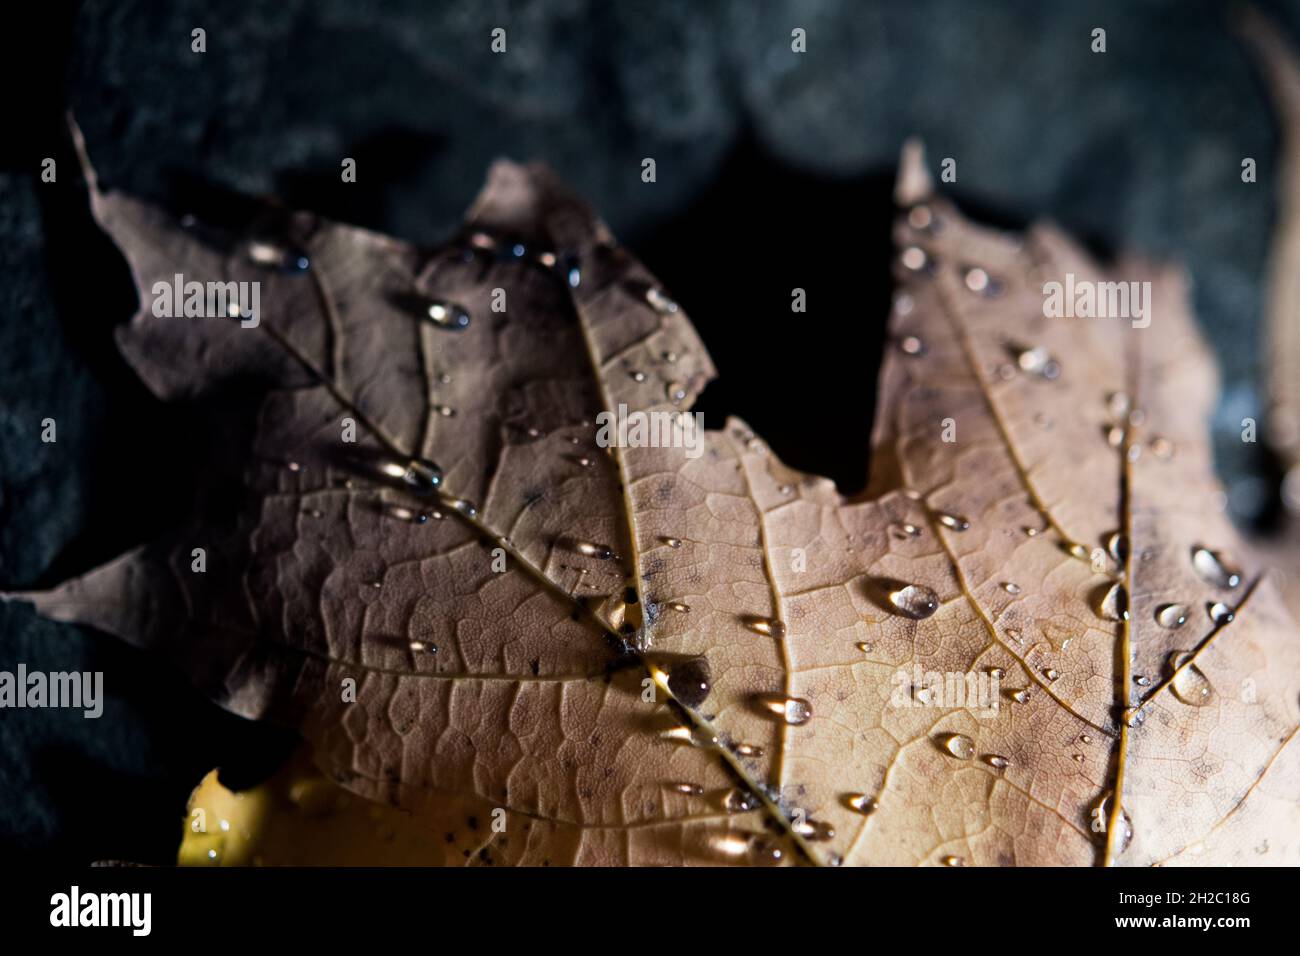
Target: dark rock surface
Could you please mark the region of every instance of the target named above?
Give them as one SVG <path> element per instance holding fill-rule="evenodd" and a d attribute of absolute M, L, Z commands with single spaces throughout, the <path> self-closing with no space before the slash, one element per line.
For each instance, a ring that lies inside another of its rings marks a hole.
<path fill-rule="evenodd" d="M 1123 247 L 1185 262 L 1195 279 L 1198 316 L 1220 359 L 1226 389 L 1215 431 L 1234 509 L 1248 519 L 1261 509 L 1258 450 L 1237 440 L 1241 417 L 1257 414 L 1262 271 L 1273 211 L 1275 128 L 1259 81 L 1217 3 L 978 3 L 944 0 L 898 4 L 827 0 L 622 3 L 564 0 L 543 3 L 301 0 L 231 4 L 92 0 L 33 36 L 31 84 L 0 165 L 0 588 L 45 585 L 110 557 L 184 514 L 201 457 L 190 410 L 157 404 L 116 357 L 110 331 L 134 306 L 123 263 L 90 222 L 65 138 L 63 110 L 73 109 L 106 182 L 183 208 L 209 187 L 283 197 L 288 203 L 425 243 L 448 235 L 497 155 L 548 161 L 593 202 L 691 312 L 724 375 L 703 400 L 711 417 L 740 413 L 790 462 L 860 485 L 888 290 L 889 177 L 904 136 L 922 134 L 932 156 L 958 159 L 957 199 L 1012 226 L 1049 216 L 1108 252 Z M 74 859 L 166 860 L 174 847 L 186 791 L 212 765 L 272 762 L 288 738 L 216 712 L 163 664 L 86 631 L 39 621 L 26 607 L 0 604 L 0 668 L 105 669 L 109 703 L 97 722 L 62 711 L 5 712 L 0 738 L 0 848 Z M 787 304 L 792 286 L 807 288 L 811 313 L 792 326 Z M 58 157 L 58 183 L 39 182 L 40 158 Z M 1300 23 L 1300 5 L 1264 5 L 1288 23 Z M 1258 159 L 1259 183 L 1241 183 L 1240 160 Z M 342 157 L 358 160 L 358 183 L 340 183 Z M 489 32 L 506 27 L 508 53 L 490 53 Z M 807 29 L 808 54 L 790 52 L 790 30 Z M 656 158 L 658 182 L 641 183 L 641 158 Z M 1090 31 L 1106 28 L 1108 53 L 1090 52 Z M 38 440 L 44 417 L 57 420 L 58 442 Z M 193 28 L 207 30 L 207 53 L 190 52 Z M 795 422 L 794 407 L 837 410 Z"/>

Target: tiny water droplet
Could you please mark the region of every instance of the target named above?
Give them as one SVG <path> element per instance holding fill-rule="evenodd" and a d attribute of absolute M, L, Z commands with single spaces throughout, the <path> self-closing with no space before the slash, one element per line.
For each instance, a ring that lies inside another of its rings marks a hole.
<path fill-rule="evenodd" d="M 982 759 L 988 764 L 996 769 L 1004 769 L 1010 765 L 1010 760 L 1005 756 L 997 754 L 986 754 Z"/>
<path fill-rule="evenodd" d="M 704 794 L 704 787 L 698 784 L 684 783 L 673 784 L 673 789 L 677 792 L 688 795 L 697 796 Z"/>
<path fill-rule="evenodd" d="M 899 341 L 899 348 L 905 354 L 910 356 L 917 357 L 924 355 L 926 351 L 925 345 L 922 339 L 914 335 L 908 335 L 903 337 Z"/>
<path fill-rule="evenodd" d="M 1029 693 L 1027 689 L 1019 689 L 1015 690 L 1007 691 L 1009 697 L 1015 702 L 1021 704 L 1026 703 L 1029 699 Z"/>
<path fill-rule="evenodd" d="M 437 654 L 437 645 L 431 642 L 420 640 L 411 640 L 408 645 L 410 651 L 414 653 Z"/>
<path fill-rule="evenodd" d="M 931 589 L 922 585 L 906 585 L 888 592 L 888 598 L 892 605 L 905 616 L 918 620 L 930 617 L 937 609 L 939 605 L 936 593 Z"/>
<path fill-rule="evenodd" d="M 1107 409 L 1110 414 L 1117 419 L 1123 418 L 1128 412 L 1130 408 L 1130 398 L 1125 392 L 1113 392 L 1107 397 L 1106 404 Z"/>
<path fill-rule="evenodd" d="M 846 799 L 846 802 L 850 808 L 861 814 L 866 815 L 873 813 L 878 807 L 877 801 L 873 796 L 863 793 L 849 795 Z"/>
<path fill-rule="evenodd" d="M 1134 682 L 1139 686 L 1145 687 L 1150 685 L 1151 682 L 1149 678 L 1143 675 L 1138 675 L 1134 677 Z"/>
<path fill-rule="evenodd" d="M 1216 625 L 1223 625 L 1229 623 L 1234 620 L 1235 614 L 1234 610 L 1228 605 L 1222 602 L 1214 602 L 1208 606 L 1208 612 L 1212 622 Z"/>
<path fill-rule="evenodd" d="M 398 505 L 390 505 L 385 508 L 385 513 L 390 517 L 399 520 L 417 524 L 425 524 L 434 514 L 428 510 L 414 510 Z"/>
<path fill-rule="evenodd" d="M 933 224 L 933 216 L 932 211 L 927 205 L 919 204 L 909 210 L 907 219 L 908 223 L 912 228 L 920 230 L 928 229 Z"/>
<path fill-rule="evenodd" d="M 1040 530 L 1036 528 L 1027 526 L 1023 528 L 1024 534 L 1028 537 L 1035 537 L 1040 534 Z"/>
<path fill-rule="evenodd" d="M 1107 553 L 1118 563 L 1123 564 L 1127 558 L 1128 550 L 1127 538 L 1121 533 L 1117 531 L 1111 533 L 1106 540 Z"/>
<path fill-rule="evenodd" d="M 989 286 L 990 280 L 987 272 L 981 268 L 975 267 L 966 271 L 964 278 L 964 283 L 969 290 L 975 292 L 983 292 L 987 290 Z"/>
<path fill-rule="evenodd" d="M 874 650 L 874 644 L 867 642 L 857 642 L 856 647 L 864 653 L 869 653 Z"/>
<path fill-rule="evenodd" d="M 613 549 L 606 545 L 569 538 L 562 538 L 559 543 L 563 546 L 581 555 L 599 560 L 611 560 L 614 555 Z"/>
<path fill-rule="evenodd" d="M 659 541 L 670 548 L 677 549 L 681 547 L 683 543 L 681 539 L 673 537 L 661 537 Z"/>
<path fill-rule="evenodd" d="M 455 409 L 447 405 L 435 405 L 434 409 L 441 417 L 454 417 L 456 413 Z"/>
<path fill-rule="evenodd" d="M 891 525 L 891 530 L 895 537 L 901 539 L 916 537 L 921 534 L 921 529 L 916 525 L 909 523 L 899 523 L 897 522 Z"/>
<path fill-rule="evenodd" d="M 960 867 L 964 866 L 964 861 L 962 857 L 954 855 L 947 855 L 942 858 L 942 865 L 949 867 Z"/>
<path fill-rule="evenodd" d="M 1048 667 L 1044 670 L 1043 674 L 1047 681 L 1053 682 L 1059 679 L 1060 675 L 1056 669 Z"/>
<path fill-rule="evenodd" d="M 734 813 L 748 812 L 757 808 L 761 805 L 761 801 L 755 794 L 750 791 L 738 788 L 731 788 L 723 794 L 721 802 L 723 807 L 727 812 Z"/>
<path fill-rule="evenodd" d="M 414 459 L 406 463 L 387 462 L 380 466 L 380 471 L 386 475 L 398 479 L 415 490 L 419 494 L 423 495 L 435 492 L 443 483 L 443 472 L 437 464 L 427 459 Z"/>
<path fill-rule="evenodd" d="M 245 252 L 249 262 L 260 267 L 273 269 L 286 273 L 298 273 L 306 271 L 310 266 L 310 260 L 304 251 L 286 243 L 264 239 L 254 239 L 247 244 Z"/>
<path fill-rule="evenodd" d="M 645 296 L 647 303 L 657 312 L 664 314 L 670 314 L 678 311 L 678 304 L 657 287 L 651 287 L 646 291 Z"/>
<path fill-rule="evenodd" d="M 792 826 L 793 831 L 800 836 L 812 842 L 823 842 L 834 838 L 835 831 L 832 825 L 823 821 L 812 820 L 805 817 Z"/>
<path fill-rule="evenodd" d="M 919 271 L 925 268 L 928 262 L 928 258 L 924 250 L 916 246 L 912 246 L 904 250 L 900 257 L 900 261 L 905 268 L 912 271 Z"/>
<path fill-rule="evenodd" d="M 741 743 L 734 746 L 732 751 L 739 756 L 756 758 L 764 756 L 764 749 L 760 746 Z"/>
<path fill-rule="evenodd" d="M 1168 460 L 1172 458 L 1174 450 L 1173 444 L 1167 439 L 1162 437 L 1156 437 L 1151 440 L 1150 446 L 1151 450 L 1155 457 L 1161 460 Z"/>
<path fill-rule="evenodd" d="M 1207 705 L 1213 699 L 1213 689 L 1206 675 L 1194 664 L 1186 663 L 1194 657 L 1190 652 L 1176 652 L 1170 656 L 1169 665 L 1174 676 L 1169 688 L 1175 697 L 1184 703 L 1198 707 Z"/>
<path fill-rule="evenodd" d="M 941 738 L 941 743 L 944 750 L 952 756 L 961 760 L 970 760 L 975 754 L 975 745 L 971 738 L 963 734 L 948 734 Z"/>
<path fill-rule="evenodd" d="M 1126 726 L 1131 727 L 1139 726 L 1145 718 L 1145 713 L 1143 707 L 1134 707 L 1126 708 L 1122 715 L 1122 719 Z"/>
<path fill-rule="evenodd" d="M 964 531 L 969 529 L 970 525 L 969 521 L 963 516 L 947 513 L 938 513 L 937 520 L 946 527 L 956 531 Z"/>
<path fill-rule="evenodd" d="M 628 374 L 635 382 L 640 383 L 646 381 L 646 376 L 643 372 L 636 370 L 630 370 Z"/>
<path fill-rule="evenodd" d="M 806 699 L 776 695 L 764 695 L 759 698 L 759 703 L 763 708 L 782 719 L 786 723 L 793 726 L 799 726 L 808 722 L 812 715 L 812 706 Z"/>
<path fill-rule="evenodd" d="M 690 606 L 680 601 L 674 601 L 669 603 L 665 606 L 677 612 L 686 613 L 690 611 Z"/>
<path fill-rule="evenodd" d="M 742 616 L 743 623 L 752 631 L 761 635 L 778 639 L 784 638 L 786 631 L 785 625 L 781 620 L 753 615 Z"/>
<path fill-rule="evenodd" d="M 1159 625 L 1168 629 L 1176 629 L 1186 623 L 1189 611 L 1188 607 L 1183 604 L 1163 604 L 1156 609 L 1155 618 Z"/>
<path fill-rule="evenodd" d="M 1239 572 L 1227 563 L 1221 555 L 1199 545 L 1192 550 L 1192 566 L 1202 578 L 1216 587 L 1234 589 L 1239 585 L 1241 580 Z"/>
<path fill-rule="evenodd" d="M 1022 589 L 1014 583 L 1010 582 L 1003 582 L 1001 586 L 1003 590 L 1012 595 L 1016 595 L 1020 594 Z"/>
<path fill-rule="evenodd" d="M 429 322 L 440 328 L 456 331 L 463 330 L 470 325 L 471 319 L 467 310 L 455 303 L 443 300 L 433 300 L 426 305 L 424 314 Z"/>
<path fill-rule="evenodd" d="M 1000 681 L 1005 675 L 1005 670 L 1001 667 L 992 667 L 988 669 L 989 676 Z"/>
<path fill-rule="evenodd" d="M 684 385 L 679 382 L 674 381 L 668 383 L 665 388 L 665 392 L 668 400 L 676 404 L 681 402 L 686 398 L 687 392 Z"/>
<path fill-rule="evenodd" d="M 472 518 L 477 515 L 477 507 L 467 499 L 457 498 L 447 500 L 449 505 L 467 516 Z"/>

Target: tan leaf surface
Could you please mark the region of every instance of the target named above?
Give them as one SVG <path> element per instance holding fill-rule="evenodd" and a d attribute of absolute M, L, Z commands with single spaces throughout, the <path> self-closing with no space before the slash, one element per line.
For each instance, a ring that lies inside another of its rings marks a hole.
<path fill-rule="evenodd" d="M 796 862 L 965 865 L 1300 861 L 1300 644 L 1264 568 L 1231 566 L 1239 545 L 1218 501 L 1205 426 L 1215 378 L 1175 273 L 1126 262 L 1107 274 L 1054 229 L 1037 227 L 1022 239 L 971 225 L 932 190 L 916 148 L 899 175 L 898 288 L 882 382 L 869 495 L 849 501 L 828 480 L 787 469 L 738 419 L 707 435 L 699 458 L 682 447 L 596 447 L 601 410 L 687 411 L 715 370 L 684 313 L 546 169 L 497 163 L 461 238 L 432 254 L 358 229 L 294 215 L 274 241 L 311 259 L 307 271 L 285 275 L 250 262 L 247 236 L 213 240 L 128 197 L 92 191 L 95 215 L 129 260 L 145 306 L 118 338 L 124 355 L 161 398 L 210 394 L 254 375 L 268 386 L 244 472 L 248 506 L 227 526 L 209 519 L 33 599 L 45 615 L 85 622 L 171 654 L 220 702 L 239 713 L 298 725 L 323 770 L 354 793 L 432 814 L 446 794 L 509 811 L 511 838 L 495 862 L 639 864 Z M 188 279 L 262 280 L 262 323 L 154 317 L 150 289 L 180 272 Z M 1153 321 L 1043 317 L 1045 281 L 1151 279 Z M 443 484 L 423 497 L 398 476 L 413 458 L 439 462 Z M 421 318 L 430 301 L 463 305 L 470 323 L 457 331 Z M 955 701 L 943 675 L 1001 686 L 993 699 Z M 900 696 L 900 681 L 938 674 L 941 685 Z M 1156 623 L 1166 604 L 1187 605 L 1181 628 Z M 208 571 L 191 572 L 192 548 L 208 549 Z M 339 441 L 344 418 L 357 421 L 357 445 Z M 506 290 L 508 310 L 492 312 L 493 289 Z M 356 703 L 341 700 L 346 678 L 357 681 Z"/>

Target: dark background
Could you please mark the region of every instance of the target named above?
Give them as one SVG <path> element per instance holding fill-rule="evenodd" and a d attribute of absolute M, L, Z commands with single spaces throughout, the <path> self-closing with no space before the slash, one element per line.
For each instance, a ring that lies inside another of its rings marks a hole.
<path fill-rule="evenodd" d="M 900 141 L 921 134 L 933 158 L 956 157 L 959 181 L 950 190 L 967 209 L 1006 226 L 1051 216 L 1104 255 L 1123 247 L 1185 262 L 1194 276 L 1198 317 L 1220 360 L 1224 390 L 1213 428 L 1232 511 L 1244 524 L 1267 522 L 1273 490 L 1263 453 L 1237 440 L 1242 416 L 1259 416 L 1262 276 L 1274 209 L 1276 127 L 1257 74 L 1228 26 L 1230 6 L 1211 2 L 869 2 L 794 0 L 555 0 L 530 4 L 466 0 L 380 3 L 97 0 L 49 7 L 42 22 L 11 30 L 0 184 L 0 590 L 49 585 L 106 559 L 176 522 L 189 511 L 208 433 L 199 410 L 158 404 L 133 377 L 112 347 L 112 327 L 131 315 L 135 301 L 122 259 L 90 222 L 63 120 L 73 110 L 104 183 L 190 210 L 226 190 L 270 197 L 422 243 L 449 236 L 495 156 L 546 160 L 583 193 L 677 298 L 700 330 L 722 374 L 700 401 L 711 423 L 740 414 L 792 465 L 833 476 L 846 491 L 863 485 L 888 289 L 889 190 Z M 94 632 L 40 620 L 26 606 L 0 603 L 0 669 L 105 670 L 105 715 L 95 722 L 61 710 L 0 711 L 0 856 L 64 861 L 173 859 L 188 791 L 214 765 L 245 781 L 278 764 L 293 736 L 218 712 L 167 666 Z M 1294 35 L 1300 4 L 1261 3 Z M 807 289 L 809 313 L 791 317 L 790 289 Z M 489 32 L 507 28 L 508 53 L 489 53 Z M 39 442 L 42 418 L 58 420 L 58 443 Z M 1257 159 L 1259 183 L 1241 183 L 1240 160 Z M 340 183 L 342 157 L 357 159 L 358 182 Z M 40 183 L 40 161 L 57 158 L 58 182 Z M 808 30 L 808 53 L 790 52 L 792 28 Z M 640 159 L 656 158 L 658 182 L 640 182 Z M 1107 53 L 1090 52 L 1092 28 L 1107 29 Z M 207 53 L 190 52 L 193 28 L 207 30 Z"/>

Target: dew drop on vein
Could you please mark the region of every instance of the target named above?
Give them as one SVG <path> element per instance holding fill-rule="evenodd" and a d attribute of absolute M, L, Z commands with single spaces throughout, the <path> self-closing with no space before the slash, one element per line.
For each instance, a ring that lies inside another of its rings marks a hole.
<path fill-rule="evenodd" d="M 1213 624 L 1220 627 L 1233 621 L 1235 617 L 1235 613 L 1232 607 L 1223 602 L 1213 602 L 1208 607 L 1208 613 Z"/>
<path fill-rule="evenodd" d="M 1113 621 L 1121 621 L 1128 620 L 1129 616 L 1127 591 L 1122 584 L 1114 583 L 1104 591 L 1097 603 L 1095 610 L 1102 619 Z"/>
<path fill-rule="evenodd" d="M 1194 664 L 1186 663 L 1194 656 L 1188 652 L 1177 652 L 1170 656 L 1169 665 L 1174 675 L 1170 688 L 1175 697 L 1184 703 L 1198 707 L 1207 705 L 1213 698 L 1213 689 L 1206 675 Z"/>

